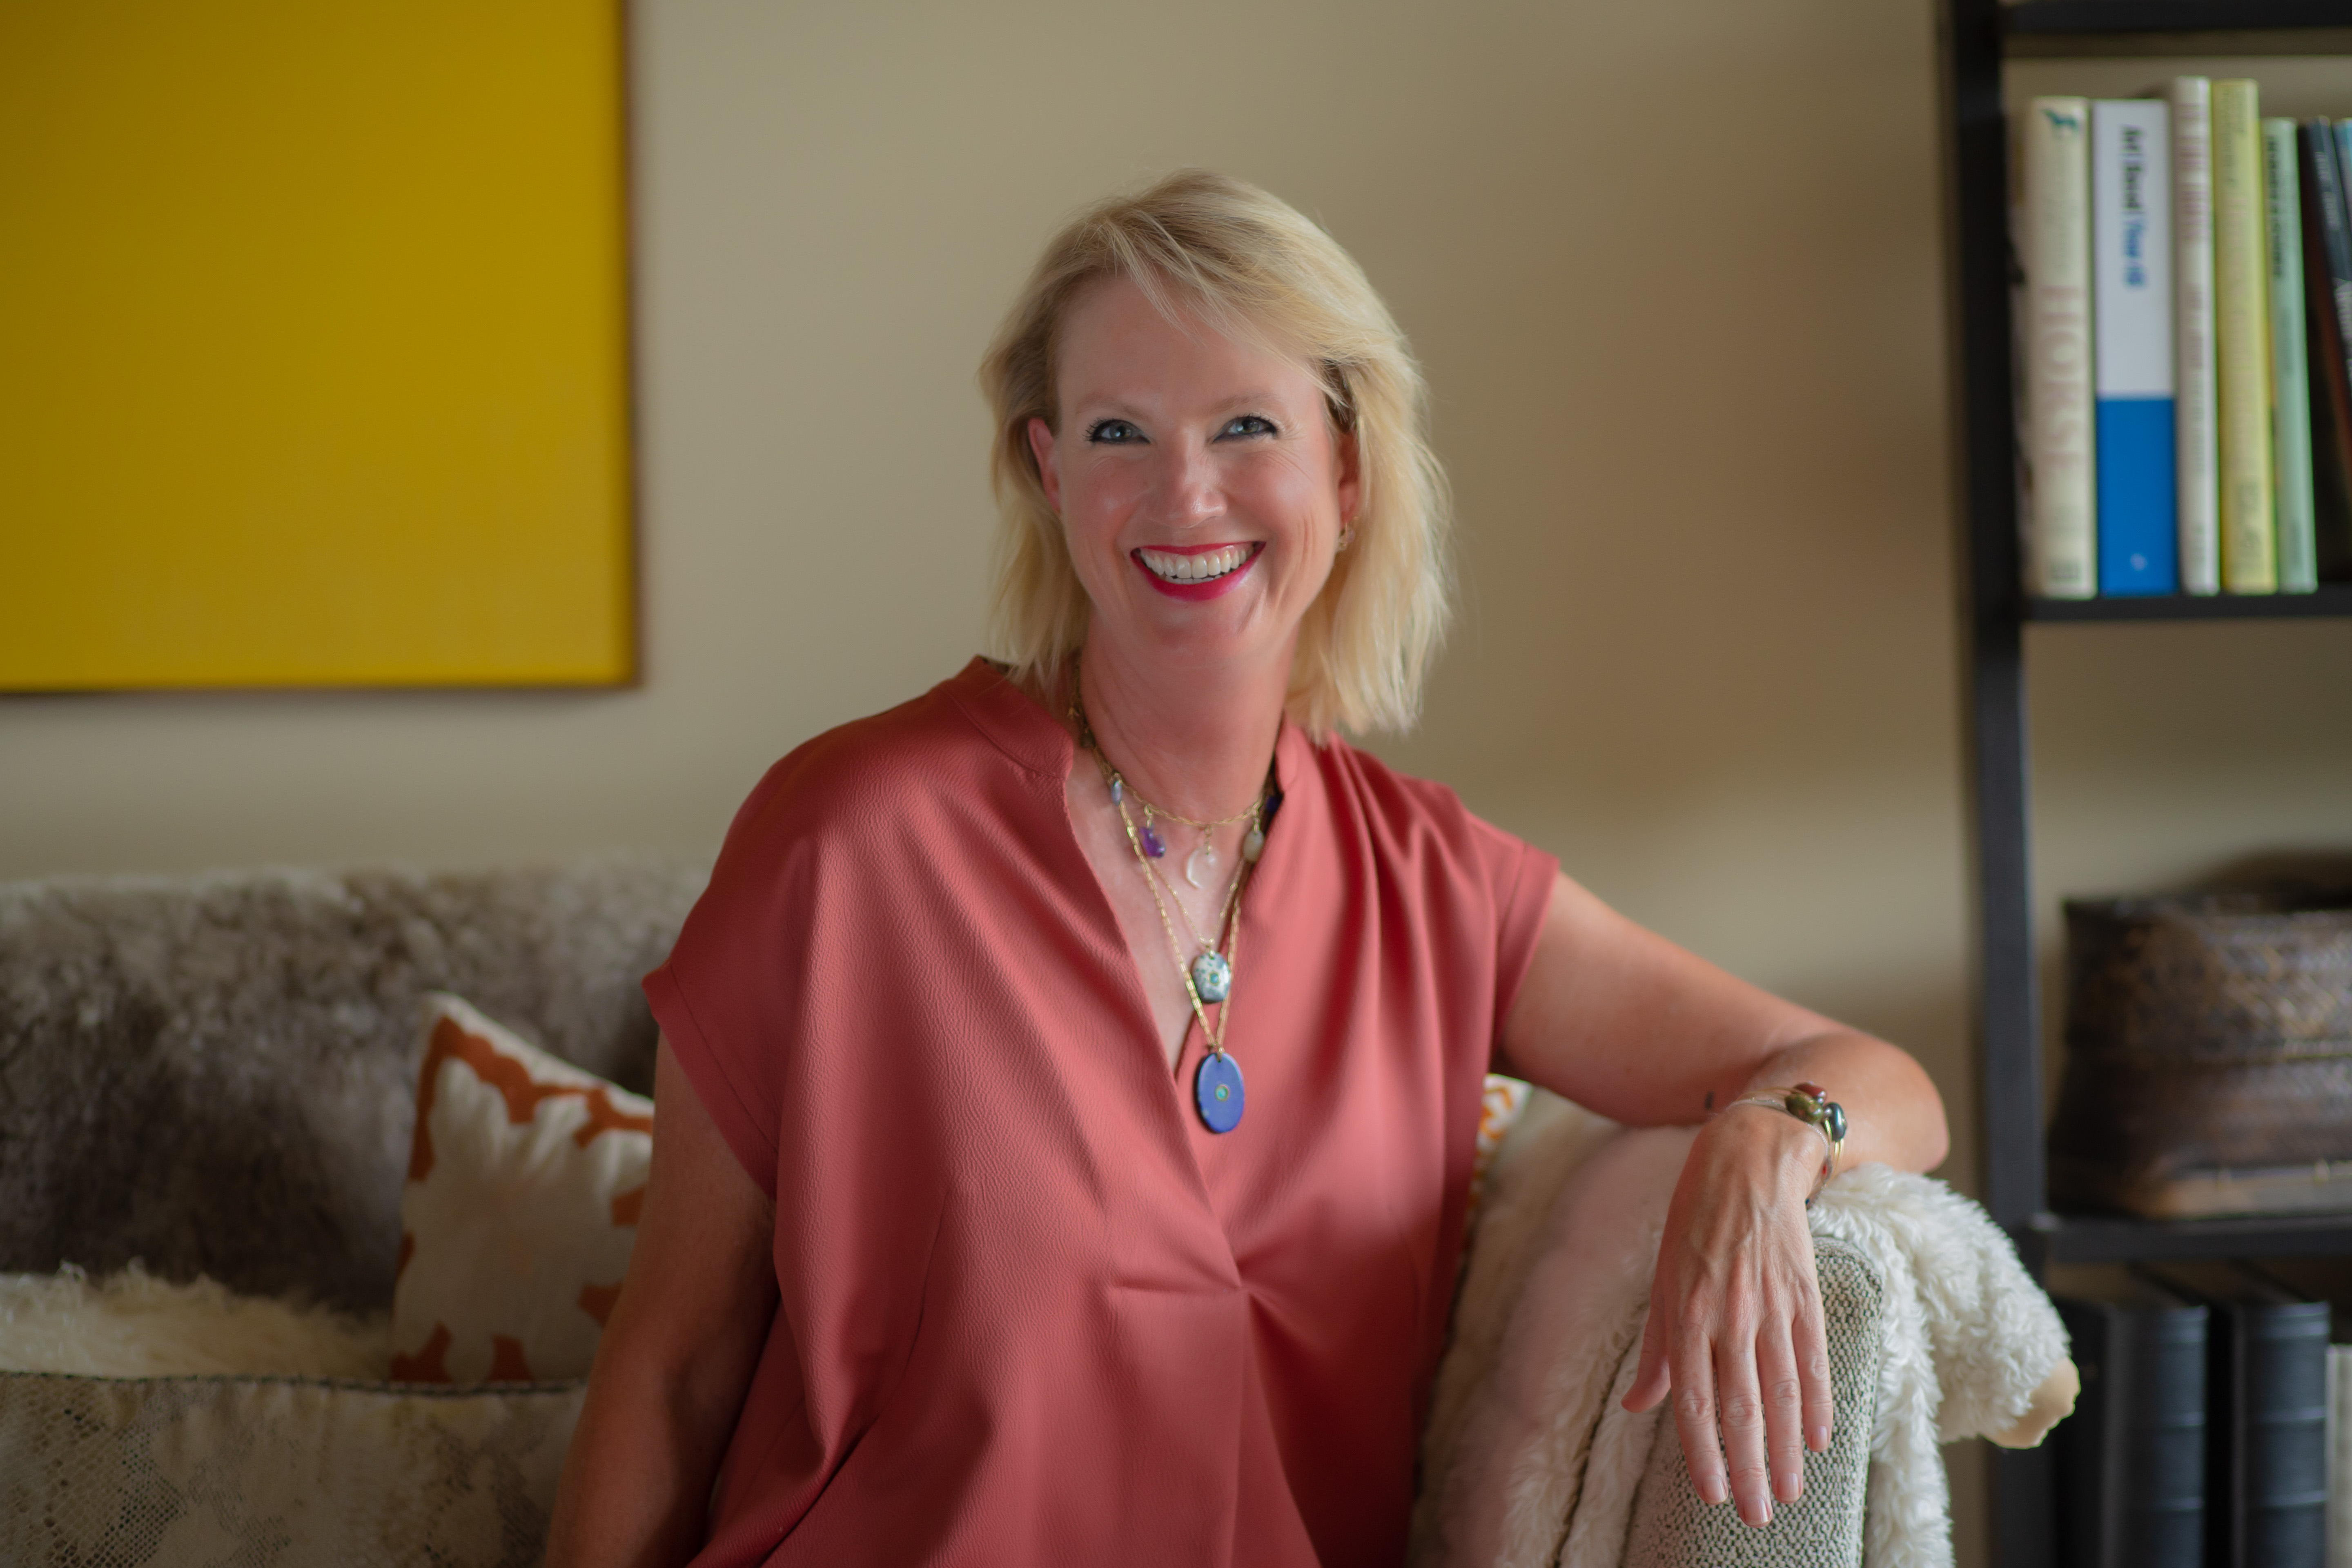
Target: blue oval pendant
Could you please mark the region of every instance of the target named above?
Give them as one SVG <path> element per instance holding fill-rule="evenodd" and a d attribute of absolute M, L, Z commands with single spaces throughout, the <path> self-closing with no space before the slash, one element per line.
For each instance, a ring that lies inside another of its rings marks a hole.
<path fill-rule="evenodd" d="M 1245 1103 L 1241 1070 L 1229 1056 L 1214 1052 L 1202 1058 L 1195 1077 L 1195 1099 L 1202 1119 L 1212 1132 L 1221 1134 L 1233 1131 L 1241 1122 Z"/>

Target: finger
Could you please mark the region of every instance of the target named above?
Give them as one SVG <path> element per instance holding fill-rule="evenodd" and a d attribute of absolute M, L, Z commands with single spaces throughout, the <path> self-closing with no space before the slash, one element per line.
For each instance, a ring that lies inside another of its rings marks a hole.
<path fill-rule="evenodd" d="M 1772 1495 L 1780 1504 L 1794 1503 L 1802 1493 L 1805 1448 L 1803 1427 L 1804 1400 L 1790 1322 L 1769 1321 L 1757 1341 L 1757 1366 L 1761 1384 Z"/>
<path fill-rule="evenodd" d="M 1715 1376 L 1719 1399 L 1722 1442 L 1731 1493 L 1743 1521 L 1759 1528 L 1771 1521 L 1771 1502 L 1761 1396 L 1758 1378 L 1756 1337 L 1750 1332 L 1728 1338 L 1715 1344 Z"/>
<path fill-rule="evenodd" d="M 1721 1504 L 1729 1495 L 1717 1429 L 1714 1369 L 1710 1344 L 1702 1329 L 1685 1322 L 1670 1350 L 1675 1419 L 1695 1489 L 1704 1503 L 1711 1507 Z"/>
<path fill-rule="evenodd" d="M 1654 1290 L 1651 1307 L 1646 1310 L 1642 1352 L 1633 1383 L 1622 1403 L 1624 1409 L 1636 1414 L 1651 1409 L 1664 1398 L 1671 1387 L 1667 1352 L 1668 1335 L 1664 1326 L 1668 1315 L 1656 1309 L 1661 1297 Z"/>
<path fill-rule="evenodd" d="M 1802 1395 L 1805 1445 L 1816 1453 L 1828 1451 L 1834 1424 L 1834 1403 L 1822 1311 L 1816 1285 L 1808 1278 L 1801 1304 L 1792 1323 L 1793 1352 Z"/>

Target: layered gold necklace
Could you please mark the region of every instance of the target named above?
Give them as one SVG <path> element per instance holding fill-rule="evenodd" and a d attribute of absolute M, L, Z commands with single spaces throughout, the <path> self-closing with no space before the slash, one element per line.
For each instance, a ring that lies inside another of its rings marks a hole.
<path fill-rule="evenodd" d="M 1256 798 L 1244 810 L 1213 821 L 1196 820 L 1155 806 L 1132 791 L 1104 753 L 1091 728 L 1081 699 L 1077 661 L 1073 658 L 1068 714 L 1080 744 L 1095 760 L 1151 895 L 1207 1050 L 1194 1078 L 1195 1102 L 1203 1121 L 1213 1133 L 1231 1131 L 1242 1120 L 1244 1098 L 1242 1074 L 1224 1047 L 1230 1022 L 1242 893 L 1264 851 L 1267 822 L 1279 801 L 1272 762 Z M 1219 863 L 1212 840 L 1214 830 L 1248 821 L 1240 858 L 1210 931 L 1205 937 L 1171 882 L 1166 885 L 1159 864 L 1169 848 L 1155 819 L 1164 819 L 1199 830 L 1202 842 L 1187 859 L 1186 881 L 1203 889 Z M 1196 947 L 1189 962 L 1167 907 L 1172 900 Z M 1144 816 L 1139 826 L 1129 810 L 1129 795 Z M 1205 1007 L 1219 1005 L 1217 1023 L 1213 1026 Z"/>

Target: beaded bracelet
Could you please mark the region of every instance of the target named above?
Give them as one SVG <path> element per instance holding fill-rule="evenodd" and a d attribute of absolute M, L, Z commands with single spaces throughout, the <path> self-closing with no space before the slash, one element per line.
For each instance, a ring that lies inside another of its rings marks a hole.
<path fill-rule="evenodd" d="M 1724 1109 L 1749 1105 L 1779 1110 L 1815 1129 L 1824 1139 L 1827 1152 L 1813 1190 L 1816 1194 L 1836 1173 L 1848 1127 L 1844 1108 L 1828 1098 L 1827 1091 L 1816 1083 L 1801 1082 L 1791 1087 L 1758 1089 L 1730 1102 Z"/>

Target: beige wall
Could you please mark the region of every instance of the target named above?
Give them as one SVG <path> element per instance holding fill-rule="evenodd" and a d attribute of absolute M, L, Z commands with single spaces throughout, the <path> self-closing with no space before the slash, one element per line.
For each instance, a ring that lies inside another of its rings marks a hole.
<path fill-rule="evenodd" d="M 1124 8 L 1076 4 L 794 6 L 747 3 L 644 5 L 635 30 L 647 682 L 624 695 L 144 698 L 0 702 L 0 876 L 289 862 L 473 864 L 627 844 L 708 850 L 762 765 L 812 731 L 902 698 L 953 670 L 978 641 L 990 520 L 973 364 L 999 311 L 1055 216 L 1106 188 L 1188 162 L 1252 176 L 1318 215 L 1364 261 L 1426 356 L 1464 520 L 1465 614 L 1418 735 L 1383 749 L 1554 851 L 1608 899 L 1736 970 L 1912 1045 L 1945 1084 L 1961 1135 L 1951 1174 L 1972 1180 L 1962 825 L 1952 630 L 1932 24 L 1927 0 L 1677 0 L 1648 5 L 1318 4 Z M 2037 632 L 2033 645 L 2045 888 L 2088 889 L 2179 876 L 2252 846 L 2352 840 L 2352 627 Z"/>

